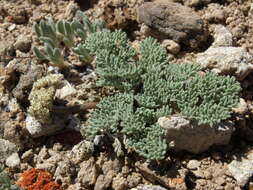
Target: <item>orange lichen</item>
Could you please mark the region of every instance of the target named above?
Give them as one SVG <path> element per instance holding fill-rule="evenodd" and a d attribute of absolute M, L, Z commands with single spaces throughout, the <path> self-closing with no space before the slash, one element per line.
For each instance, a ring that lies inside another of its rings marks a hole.
<path fill-rule="evenodd" d="M 20 187 L 26 190 L 62 190 L 64 189 L 60 185 L 53 181 L 52 177 L 51 177 L 50 173 L 40 169 L 33 168 L 29 170 L 28 170 L 21 174 L 21 175 L 17 183 Z"/>

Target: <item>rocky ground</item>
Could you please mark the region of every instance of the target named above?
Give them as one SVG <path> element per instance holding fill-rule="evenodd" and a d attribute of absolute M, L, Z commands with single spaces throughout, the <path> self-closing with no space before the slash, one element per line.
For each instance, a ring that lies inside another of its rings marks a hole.
<path fill-rule="evenodd" d="M 253 129 L 252 124 L 253 116 L 253 5 L 250 0 L 129 0 L 92 0 L 88 1 L 42 0 L 0 0 L 0 163 L 13 181 L 24 186 L 24 171 L 36 172 L 32 168 L 40 169 L 49 172 L 44 176 L 58 184 L 56 188 L 72 190 L 93 189 L 98 190 L 113 189 L 117 190 L 136 189 L 140 190 L 187 189 L 202 190 L 206 189 L 227 190 L 253 189 L 253 147 L 252 141 Z M 181 130 L 175 150 L 170 151 L 167 158 L 160 162 L 148 162 L 134 154 L 121 157 L 117 157 L 111 148 L 104 144 L 100 145 L 94 153 L 89 150 L 89 142 L 83 139 L 80 128 L 85 125 L 91 111 L 102 97 L 111 93 L 111 89 L 96 88 L 94 84 L 96 77 L 92 66 L 83 64 L 74 55 L 69 55 L 66 61 L 74 66 L 64 76 L 70 85 L 58 90 L 56 104 L 72 107 L 62 112 L 61 108 L 55 110 L 57 125 L 42 129 L 28 126 L 35 126 L 34 122 L 27 113 L 29 105 L 28 97 L 35 81 L 56 70 L 46 63 L 40 63 L 31 50 L 32 46 L 40 44 L 32 29 L 33 23 L 45 18 L 51 17 L 56 20 L 64 19 L 71 20 L 79 9 L 83 11 L 92 19 L 97 18 L 104 19 L 111 30 L 121 29 L 127 33 L 133 44 L 150 35 L 158 39 L 167 50 L 171 62 L 177 63 L 184 62 L 197 62 L 208 70 L 221 74 L 235 76 L 243 88 L 241 96 L 240 105 L 235 109 L 231 119 L 233 126 L 224 132 L 217 130 L 206 129 L 195 131 L 179 126 Z M 52 184 L 44 189 L 54 189 Z M 40 186 L 32 189 L 42 189 Z"/>

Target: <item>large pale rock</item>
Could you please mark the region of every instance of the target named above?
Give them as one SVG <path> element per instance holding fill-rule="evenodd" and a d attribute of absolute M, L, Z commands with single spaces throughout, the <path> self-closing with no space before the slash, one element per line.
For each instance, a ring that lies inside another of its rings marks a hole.
<path fill-rule="evenodd" d="M 137 19 L 139 23 L 143 23 L 149 27 L 150 27 L 151 31 L 150 31 L 153 36 L 160 39 L 171 39 L 176 42 L 189 46 L 192 48 L 196 48 L 201 42 L 205 40 L 207 36 L 204 28 L 203 21 L 200 16 L 195 13 L 191 8 L 184 6 L 178 3 L 171 2 L 167 0 L 159 0 L 152 2 L 147 2 L 141 5 L 137 12 Z"/>
<path fill-rule="evenodd" d="M 204 69 L 209 69 L 214 72 L 216 73 L 223 74 L 227 74 L 234 75 L 238 80 L 242 80 L 247 76 L 253 71 L 253 55 L 247 52 L 244 48 L 240 47 L 210 47 L 210 48 L 205 51 L 205 52 L 197 54 L 197 57 L 196 62 L 201 65 Z"/>
<path fill-rule="evenodd" d="M 207 125 L 203 125 L 197 126 L 191 124 L 189 120 L 185 119 L 182 115 L 175 115 L 168 118 L 166 117 L 162 117 L 157 120 L 159 124 L 166 132 L 166 139 L 170 144 L 172 149 L 176 151 L 180 151 L 185 150 L 194 153 L 200 153 L 207 150 L 210 146 L 215 145 L 225 145 L 229 143 L 232 134 L 234 130 L 232 123 L 222 123 L 217 126 L 213 127 Z"/>

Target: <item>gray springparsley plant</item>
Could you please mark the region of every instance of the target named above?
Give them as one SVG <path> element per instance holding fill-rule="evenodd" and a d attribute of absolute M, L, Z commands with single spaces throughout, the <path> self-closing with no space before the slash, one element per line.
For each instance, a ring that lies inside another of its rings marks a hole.
<path fill-rule="evenodd" d="M 87 135 L 93 139 L 97 135 L 109 135 L 122 142 L 129 151 L 134 151 L 150 160 L 160 160 L 164 158 L 168 147 L 164 136 L 164 132 L 157 123 L 159 117 L 166 116 L 180 112 L 190 120 L 200 125 L 205 124 L 213 126 L 230 117 L 232 107 L 236 106 L 239 100 L 240 84 L 236 81 L 234 77 L 226 76 L 221 76 L 211 73 L 200 74 L 201 69 L 199 65 L 195 64 L 168 64 L 166 51 L 154 38 L 148 38 L 141 42 L 139 60 L 134 59 L 137 53 L 129 44 L 126 34 L 121 31 L 109 32 L 111 31 L 103 31 L 94 33 L 87 37 L 85 44 L 86 49 L 92 54 L 96 56 L 96 72 L 99 76 L 98 85 L 115 87 L 120 93 L 103 99 L 99 104 L 89 120 L 89 126 L 87 129 Z"/>

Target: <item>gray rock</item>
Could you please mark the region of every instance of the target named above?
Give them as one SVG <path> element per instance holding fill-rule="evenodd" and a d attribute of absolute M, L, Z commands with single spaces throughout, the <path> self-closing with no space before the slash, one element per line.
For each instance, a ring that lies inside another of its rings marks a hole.
<path fill-rule="evenodd" d="M 5 163 L 5 161 L 8 157 L 14 153 L 18 152 L 19 150 L 15 144 L 10 142 L 10 141 L 2 139 L 0 139 L 0 162 L 1 164 Z"/>
<path fill-rule="evenodd" d="M 253 176 L 253 160 L 244 159 L 240 161 L 235 160 L 228 164 L 228 170 L 233 178 L 235 178 L 239 186 L 240 185 L 242 187 L 246 185 L 251 177 Z"/>
<path fill-rule="evenodd" d="M 128 185 L 126 180 L 123 176 L 117 175 L 117 176 L 113 178 L 112 184 L 112 188 L 115 190 L 126 190 L 128 189 Z"/>
<path fill-rule="evenodd" d="M 76 12 L 80 9 L 77 3 L 76 3 L 72 1 L 70 1 L 66 8 L 66 10 L 64 16 L 66 19 L 71 19 L 75 16 Z"/>
<path fill-rule="evenodd" d="M 17 64 L 14 67 L 15 73 L 16 73 L 21 76 L 17 77 L 19 78 L 18 84 L 16 86 L 12 91 L 13 94 L 15 98 L 19 101 L 26 103 L 28 102 L 28 93 L 32 88 L 34 82 L 43 76 L 44 72 L 43 66 L 32 64 L 23 65 Z"/>
<path fill-rule="evenodd" d="M 197 169 L 200 165 L 200 162 L 197 160 L 190 160 L 187 165 L 187 168 L 193 170 Z"/>
<path fill-rule="evenodd" d="M 41 169 L 47 171 L 51 173 L 54 173 L 56 168 L 56 165 L 51 163 L 49 163 L 45 162 L 47 163 L 37 164 L 36 167 L 37 169 Z"/>
<path fill-rule="evenodd" d="M 4 40 L 6 41 L 0 41 L 0 61 L 6 61 L 6 62 L 11 60 L 13 58 L 9 57 L 6 57 L 6 55 L 11 56 L 9 55 L 13 55 L 15 54 L 15 50 L 13 44 L 13 42 L 11 42 L 7 40 L 8 41 Z"/>
<path fill-rule="evenodd" d="M 59 98 L 60 99 L 64 99 L 69 96 L 74 96 L 77 92 L 77 90 L 67 82 L 67 84 L 63 87 L 59 89 L 56 90 L 55 97 Z"/>
<path fill-rule="evenodd" d="M 75 170 L 74 168 L 76 167 L 72 167 L 71 163 L 67 159 L 63 161 L 62 161 L 57 164 L 58 165 L 54 173 L 54 177 L 55 181 L 59 182 L 60 181 L 63 187 L 68 186 L 70 183 L 71 185 L 71 176 L 74 176 L 75 174 Z"/>
<path fill-rule="evenodd" d="M 29 114 L 28 114 L 25 121 L 26 123 L 26 128 L 32 137 L 36 137 L 47 136 L 51 135 L 58 131 L 62 130 L 64 128 L 64 124 L 62 123 L 62 119 L 60 120 L 59 118 L 58 123 L 48 124 L 42 124 L 37 120 Z"/>
<path fill-rule="evenodd" d="M 31 149 L 23 153 L 22 157 L 21 158 L 23 162 L 29 162 L 33 157 L 34 156 L 33 149 Z"/>
<path fill-rule="evenodd" d="M 208 22 L 213 22 L 220 23 L 225 21 L 227 17 L 227 15 L 223 8 L 224 7 L 217 3 L 212 3 L 210 4 L 209 4 L 205 12 L 206 12 L 204 16 L 203 16 L 205 20 L 210 21 Z"/>
<path fill-rule="evenodd" d="M 92 153 L 94 148 L 92 143 L 89 141 L 84 140 L 82 141 L 73 147 L 71 151 L 69 152 L 68 156 L 73 163 L 77 164 L 85 160 L 88 160 L 90 157 Z"/>
<path fill-rule="evenodd" d="M 36 162 L 43 162 L 44 160 L 49 158 L 49 156 L 48 149 L 44 146 L 43 146 L 38 154 Z"/>
<path fill-rule="evenodd" d="M 135 188 L 130 189 L 132 190 L 166 190 L 166 189 L 160 186 L 156 185 L 140 185 Z"/>
<path fill-rule="evenodd" d="M 232 109 L 235 113 L 239 114 L 243 114 L 247 113 L 249 109 L 248 110 L 248 105 L 246 101 L 242 98 L 240 98 L 240 101 L 236 107 Z"/>
<path fill-rule="evenodd" d="M 203 20 L 190 8 L 182 5 L 178 3 L 171 2 L 166 0 L 158 0 L 153 2 L 147 2 L 143 4 L 138 8 L 137 15 L 137 19 L 139 23 L 143 23 L 151 28 L 151 35 L 159 39 L 171 39 L 176 42 L 182 44 L 189 46 L 192 48 L 196 48 L 202 42 L 206 40 L 207 34 L 204 29 Z"/>
<path fill-rule="evenodd" d="M 211 3 L 212 0 L 185 0 L 184 3 L 186 5 L 192 7 L 197 7 L 202 5 L 206 5 L 210 3 Z"/>
<path fill-rule="evenodd" d="M 0 136 L 4 139 L 9 141 L 13 143 L 21 150 L 24 148 L 24 145 L 27 141 L 28 137 L 25 131 L 23 126 L 24 114 L 21 109 L 15 98 L 14 98 L 9 99 L 8 97 L 8 105 L 0 111 L 0 128 L 2 128 L 0 131 Z M 2 133 L 2 129 L 4 130 L 3 135 Z"/>
<path fill-rule="evenodd" d="M 210 48 L 205 51 L 205 52 L 197 54 L 196 62 L 201 65 L 204 69 L 209 69 L 214 72 L 221 74 L 227 74 L 234 75 L 238 80 L 242 80 L 247 76 L 253 71 L 253 65 L 252 63 L 253 59 L 253 55 L 249 54 L 244 48 L 240 47 L 210 47 Z"/>
<path fill-rule="evenodd" d="M 179 53 L 181 48 L 180 45 L 172 40 L 167 40 L 169 39 L 165 40 L 162 42 L 162 46 L 165 48 L 171 53 L 175 55 L 175 54 Z"/>
<path fill-rule="evenodd" d="M 6 160 L 5 164 L 9 167 L 14 169 L 15 168 L 19 167 L 20 163 L 20 159 L 18 153 L 13 153 L 13 154 L 9 156 Z"/>
<path fill-rule="evenodd" d="M 141 183 L 142 179 L 142 177 L 140 173 L 132 172 L 131 174 L 127 175 L 127 177 L 128 187 L 131 188 L 135 187 L 139 184 Z"/>
<path fill-rule="evenodd" d="M 232 123 L 225 122 L 213 127 L 206 125 L 195 126 L 191 125 L 189 120 L 185 119 L 182 115 L 175 115 L 168 118 L 166 117 L 162 117 L 158 119 L 158 122 L 161 127 L 166 130 L 166 139 L 170 144 L 172 149 L 176 151 L 180 151 L 184 150 L 188 151 L 192 153 L 200 153 L 207 150 L 210 146 L 215 145 L 225 145 L 229 143 L 232 134 L 234 130 Z"/>
<path fill-rule="evenodd" d="M 25 52 L 25 53 L 29 52 L 29 51 L 31 47 L 31 42 L 32 44 L 31 38 L 28 37 L 23 35 L 19 35 L 15 43 L 14 42 L 14 47 L 16 50 L 20 50 L 21 52 Z"/>
<path fill-rule="evenodd" d="M 109 188 L 112 182 L 114 175 L 115 177 L 115 172 L 112 170 L 111 169 L 108 173 L 99 175 L 96 181 L 96 183 L 94 189 L 95 190 L 105 190 Z"/>
<path fill-rule="evenodd" d="M 221 25 L 215 25 L 214 28 L 214 33 L 213 38 L 214 36 L 214 42 L 212 43 L 212 47 L 229 47 L 233 45 L 233 41 L 232 37 L 233 37 L 231 33 L 225 26 Z"/>
<path fill-rule="evenodd" d="M 77 181 L 81 183 L 82 185 L 86 187 L 91 187 L 89 186 L 95 185 L 96 181 L 100 171 L 98 166 L 95 162 L 93 157 L 91 157 L 88 161 L 84 161 L 80 166 L 80 171 L 78 172 Z"/>

